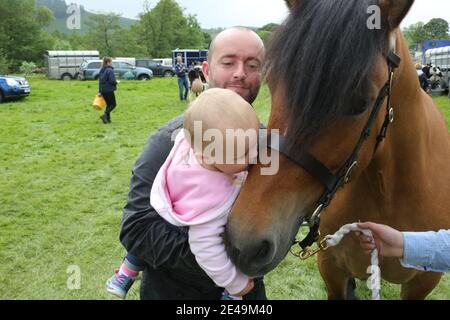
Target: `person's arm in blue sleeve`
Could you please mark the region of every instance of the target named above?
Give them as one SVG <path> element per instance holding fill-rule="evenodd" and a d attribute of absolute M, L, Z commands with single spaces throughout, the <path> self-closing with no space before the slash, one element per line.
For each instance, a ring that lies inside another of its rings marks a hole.
<path fill-rule="evenodd" d="M 421 271 L 442 272 L 450 272 L 450 230 L 442 230 L 438 232 L 404 232 L 404 255 L 401 261 L 402 265 L 406 267 L 412 267 Z"/>
<path fill-rule="evenodd" d="M 450 230 L 442 230 L 438 232 L 401 232 L 391 227 L 386 225 L 368 222 L 358 224 L 359 228 L 370 230 L 374 237 L 364 235 L 361 232 L 357 232 L 360 242 L 362 248 L 366 254 L 370 255 L 374 249 L 378 249 L 380 256 L 399 258 L 401 263 L 404 267 L 417 269 L 421 271 L 442 272 L 450 272 Z"/>
<path fill-rule="evenodd" d="M 151 137 L 143 153 L 135 165 L 132 176 L 130 190 L 127 203 L 124 209 L 120 235 L 120 240 L 128 252 L 143 260 L 154 269 L 159 268 L 170 270 L 181 268 L 197 269 L 202 272 L 190 250 L 188 239 L 188 230 L 172 226 L 156 213 L 150 203 L 150 194 L 154 179 L 173 147 L 172 136 L 173 131 L 182 127 L 182 118 L 177 118 L 168 124 Z"/>

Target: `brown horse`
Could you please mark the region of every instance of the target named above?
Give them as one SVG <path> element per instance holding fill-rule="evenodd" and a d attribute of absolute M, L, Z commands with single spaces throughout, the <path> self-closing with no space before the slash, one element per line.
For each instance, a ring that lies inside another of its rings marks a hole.
<path fill-rule="evenodd" d="M 288 152 L 271 149 L 272 156 L 279 155 L 279 172 L 272 176 L 260 175 L 262 164 L 254 165 L 250 170 L 248 179 L 230 215 L 225 236 L 228 251 L 235 264 L 245 273 L 251 276 L 263 275 L 275 268 L 287 254 L 303 221 L 311 217 L 324 193 L 324 183 L 314 172 L 292 160 L 298 152 L 305 151 L 335 175 L 341 171 L 359 143 L 361 136 L 365 137 L 357 153 L 357 163 L 347 184 L 338 190 L 322 214 L 320 227 L 321 237 L 334 233 L 343 225 L 359 221 L 372 221 L 389 225 L 403 231 L 424 231 L 450 228 L 450 135 L 443 116 L 431 99 L 420 87 L 407 45 L 398 27 L 413 4 L 413 0 L 289 0 L 287 3 L 291 13 L 275 35 L 268 55 L 268 82 L 272 95 L 272 109 L 268 129 L 280 129 L 280 134 L 289 144 Z M 355 236 L 350 235 L 338 246 L 318 255 L 318 267 L 327 287 L 329 299 L 344 299 L 350 297 L 353 289 L 349 284 L 354 278 L 367 279 L 370 258 L 364 255 Z M 442 275 L 438 273 L 426 273 L 402 267 L 398 259 L 380 258 L 381 277 L 390 282 L 402 285 L 401 299 L 424 299 L 437 285 Z M 368 28 L 369 11 L 375 3 L 380 10 L 380 28 Z M 391 87 L 389 80 L 392 52 L 401 57 L 400 67 L 394 70 Z M 372 131 L 366 132 L 371 118 L 373 122 Z M 380 112 L 374 113 L 374 107 L 379 107 Z"/>

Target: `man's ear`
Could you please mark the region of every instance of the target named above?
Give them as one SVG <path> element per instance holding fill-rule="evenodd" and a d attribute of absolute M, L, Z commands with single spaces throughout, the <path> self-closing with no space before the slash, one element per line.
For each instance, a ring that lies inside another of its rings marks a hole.
<path fill-rule="evenodd" d="M 205 77 L 207 82 L 209 83 L 209 63 L 206 61 L 204 61 L 202 65 L 202 70 L 203 74 Z"/>
<path fill-rule="evenodd" d="M 414 3 L 414 0 L 380 0 L 379 5 L 382 12 L 387 18 L 389 24 L 390 30 L 394 30 L 398 27 L 405 17 Z"/>
<path fill-rule="evenodd" d="M 286 3 L 288 7 L 291 12 L 295 10 L 299 5 L 300 4 L 300 0 L 285 0 Z"/>

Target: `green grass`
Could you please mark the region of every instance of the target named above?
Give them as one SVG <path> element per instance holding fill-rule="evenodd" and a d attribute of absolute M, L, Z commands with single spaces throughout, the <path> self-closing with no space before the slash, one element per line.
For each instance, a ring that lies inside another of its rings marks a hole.
<path fill-rule="evenodd" d="M 447 120 L 447 123 L 450 130 L 450 99 L 446 97 L 438 97 L 440 98 L 435 98 L 435 102 L 440 106 L 440 108 L 444 115 Z"/>
<path fill-rule="evenodd" d="M 104 283 L 125 253 L 118 240 L 122 209 L 126 201 L 132 169 L 150 134 L 163 124 L 184 111 L 187 105 L 178 101 L 176 79 L 156 79 L 146 82 L 122 82 L 117 95 L 118 109 L 113 114 L 113 125 L 106 126 L 101 123 L 98 112 L 93 111 L 90 105 L 97 91 L 97 82 L 73 82 L 51 81 L 38 77 L 29 79 L 32 85 L 32 95 L 27 99 L 0 105 L 0 271 L 0 299 L 111 299 L 104 291 Z M 305 263 L 288 256 L 277 269 L 267 276 L 266 284 L 269 299 L 326 299 L 326 291 L 313 259 Z M 269 116 L 270 95 L 265 87 L 254 106 L 265 123 Z M 79 266 L 81 273 L 81 290 L 68 290 L 68 266 Z M 450 277 L 446 276 L 430 299 L 450 299 Z M 398 299 L 399 286 L 384 284 L 382 290 L 385 299 Z M 450 99 L 440 98 L 436 99 L 450 121 Z M 134 285 L 130 299 L 138 299 L 138 285 Z M 361 284 L 360 297 L 369 298 L 369 292 Z"/>

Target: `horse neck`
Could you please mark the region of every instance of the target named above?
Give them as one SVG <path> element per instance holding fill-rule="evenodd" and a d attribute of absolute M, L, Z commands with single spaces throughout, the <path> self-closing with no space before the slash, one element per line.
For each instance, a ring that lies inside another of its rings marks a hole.
<path fill-rule="evenodd" d="M 450 137 L 447 125 L 443 116 L 431 98 L 421 89 L 416 70 L 408 50 L 406 42 L 402 34 L 398 31 L 397 38 L 397 54 L 401 55 L 402 61 L 400 66 L 395 72 L 392 93 L 392 103 L 395 113 L 395 121 L 389 128 L 387 138 L 377 154 L 374 161 L 376 165 L 371 167 L 373 171 L 387 171 L 392 178 L 399 180 L 411 181 L 413 174 L 417 178 L 429 177 L 430 166 L 438 166 L 436 159 L 450 159 Z M 439 163 L 440 169 L 444 170 L 443 174 L 450 173 L 450 164 L 444 167 Z"/>

